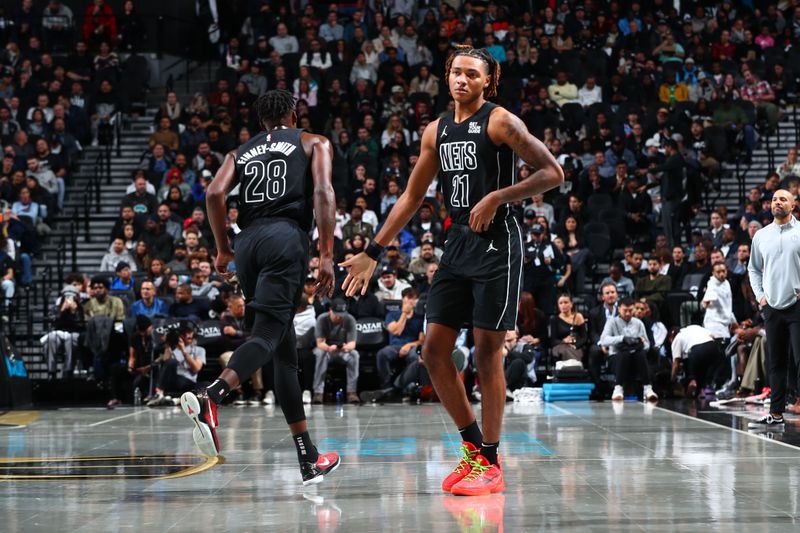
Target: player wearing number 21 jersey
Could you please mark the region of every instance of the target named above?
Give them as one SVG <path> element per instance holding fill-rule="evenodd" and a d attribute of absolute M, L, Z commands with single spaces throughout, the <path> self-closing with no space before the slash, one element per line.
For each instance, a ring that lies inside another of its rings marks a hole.
<path fill-rule="evenodd" d="M 350 268 L 343 286 L 349 296 L 366 289 L 383 246 L 391 242 L 419 208 L 434 177 L 438 174 L 446 207 L 452 222 L 447 234 L 444 253 L 428 294 L 426 312 L 428 325 L 422 355 L 439 398 L 460 431 L 463 443 L 461 461 L 442 483 L 442 490 L 458 495 L 483 495 L 503 491 L 505 486 L 498 450 L 506 394 L 503 367 L 503 343 L 506 331 L 515 329 L 522 263 L 522 234 L 516 219 L 512 216 L 509 204 L 556 187 L 563 181 L 563 171 L 547 148 L 531 135 L 518 117 L 485 99 L 495 96 L 501 67 L 487 50 L 460 46 L 449 56 L 446 67 L 447 84 L 456 108 L 428 125 L 423 133 L 420 156 L 407 185 L 373 242 L 362 253 L 341 264 Z M 457 336 L 464 323 L 473 326 L 476 362 L 482 395 L 482 431 L 478 424 L 450 355 Z M 527 180 L 516 182 L 515 155 L 537 169 Z"/>

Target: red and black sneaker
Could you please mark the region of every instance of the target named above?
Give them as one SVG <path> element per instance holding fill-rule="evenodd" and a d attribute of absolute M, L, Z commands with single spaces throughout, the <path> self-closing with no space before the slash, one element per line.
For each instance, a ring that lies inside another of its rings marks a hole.
<path fill-rule="evenodd" d="M 218 424 L 217 408 L 216 404 L 209 399 L 206 391 L 200 391 L 196 392 L 186 392 L 181 397 L 180 403 L 183 411 L 192 421 L 195 425 L 193 432 L 193 438 L 202 453 L 207 456 L 212 457 L 219 455 L 220 447 L 216 430 Z"/>
<path fill-rule="evenodd" d="M 453 486 L 464 478 L 471 470 L 471 463 L 478 454 L 480 450 L 471 443 L 463 440 L 460 451 L 462 455 L 459 462 L 450 474 L 446 477 L 442 483 L 442 491 L 450 493 Z"/>
<path fill-rule="evenodd" d="M 324 476 L 334 471 L 340 465 L 340 458 L 336 452 L 330 452 L 326 454 L 320 453 L 316 462 L 308 462 L 302 463 L 300 467 L 303 481 L 303 485 L 317 484 L 323 481 Z"/>
<path fill-rule="evenodd" d="M 468 496 L 483 496 L 504 491 L 505 487 L 503 472 L 500 464 L 498 455 L 498 464 L 490 464 L 484 456 L 478 454 L 472 462 L 470 473 L 452 487 L 451 493 L 455 495 Z"/>

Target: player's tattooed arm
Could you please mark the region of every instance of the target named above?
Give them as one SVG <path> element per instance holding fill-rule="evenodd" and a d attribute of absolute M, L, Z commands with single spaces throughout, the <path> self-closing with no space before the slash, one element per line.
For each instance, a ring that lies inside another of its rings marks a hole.
<path fill-rule="evenodd" d="M 471 209 L 470 218 L 470 226 L 473 231 L 480 232 L 487 230 L 491 224 L 497 209 L 500 205 L 521 200 L 557 187 L 564 181 L 564 173 L 557 161 L 543 143 L 529 133 L 524 123 L 517 117 L 503 108 L 498 108 L 492 112 L 487 134 L 496 145 L 508 145 L 522 160 L 537 169 L 529 178 L 517 183 L 488 194 Z"/>
<path fill-rule="evenodd" d="M 524 161 L 535 169 L 530 178 L 520 183 L 521 187 L 517 188 L 521 194 L 523 190 L 527 192 L 514 198 L 504 199 L 504 201 L 511 201 L 520 200 L 533 195 L 545 192 L 561 184 L 564 179 L 563 171 L 555 158 L 543 143 L 531 134 L 522 120 L 513 114 L 501 108 L 492 114 L 488 134 L 496 144 L 506 144 Z M 513 186 L 505 189 L 514 189 L 517 187 Z"/>

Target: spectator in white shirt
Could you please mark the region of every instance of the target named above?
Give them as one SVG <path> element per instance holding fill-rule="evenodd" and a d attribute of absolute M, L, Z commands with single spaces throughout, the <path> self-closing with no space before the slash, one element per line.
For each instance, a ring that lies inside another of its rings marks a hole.
<path fill-rule="evenodd" d="M 585 108 L 587 108 L 593 104 L 602 102 L 602 88 L 596 84 L 595 78 L 590 76 L 586 80 L 584 85 L 579 89 L 578 94 L 579 103 Z"/>
<path fill-rule="evenodd" d="M 800 176 L 800 163 L 797 158 L 797 148 L 790 148 L 787 153 L 787 160 L 781 164 L 776 168 L 776 172 L 782 180 L 788 176 Z"/>
<path fill-rule="evenodd" d="M 715 262 L 712 268 L 712 276 L 709 280 L 705 294 L 701 303 L 706 310 L 703 327 L 712 332 L 717 339 L 729 339 L 731 335 L 730 326 L 737 324 L 732 308 L 732 294 L 729 282 L 727 280 L 727 267 L 724 262 Z"/>
<path fill-rule="evenodd" d="M 387 266 L 382 269 L 377 285 L 376 296 L 382 302 L 386 300 L 401 300 L 403 290 L 411 286 L 406 282 L 397 278 L 396 271 L 391 267 Z"/>

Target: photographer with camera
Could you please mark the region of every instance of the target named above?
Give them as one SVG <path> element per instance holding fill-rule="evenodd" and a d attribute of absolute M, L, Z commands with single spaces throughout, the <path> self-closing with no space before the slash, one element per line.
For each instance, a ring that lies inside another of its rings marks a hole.
<path fill-rule="evenodd" d="M 598 344 L 609 354 L 610 364 L 615 371 L 615 385 L 611 400 L 616 401 L 624 401 L 624 393 L 623 389 L 628 377 L 629 368 L 633 366 L 644 388 L 644 398 L 648 401 L 657 401 L 658 397 L 652 387 L 648 370 L 646 353 L 650 346 L 645 327 L 642 321 L 633 316 L 635 303 L 632 298 L 625 298 L 619 303 L 618 316 L 609 318 L 606 322 Z"/>
<path fill-rule="evenodd" d="M 158 384 L 155 391 L 155 396 L 146 404 L 151 407 L 172 404 L 171 398 L 165 396 L 165 392 L 180 394 L 197 388 L 197 376 L 206 362 L 206 354 L 205 349 L 194 344 L 194 331 L 191 325 L 183 322 L 176 328 L 172 328 L 167 331 L 163 353 L 159 359 L 160 365 Z"/>
<path fill-rule="evenodd" d="M 346 402 L 356 404 L 360 403 L 356 393 L 359 371 L 359 353 L 355 350 L 357 331 L 355 318 L 347 312 L 347 304 L 342 298 L 335 298 L 331 303 L 329 312 L 318 317 L 315 330 L 316 339 L 316 347 L 313 351 L 316 358 L 316 364 L 313 387 L 313 404 L 323 404 L 323 395 L 328 366 L 331 359 L 343 361 L 347 368 Z"/>

